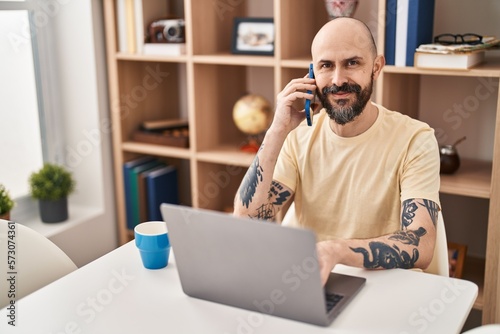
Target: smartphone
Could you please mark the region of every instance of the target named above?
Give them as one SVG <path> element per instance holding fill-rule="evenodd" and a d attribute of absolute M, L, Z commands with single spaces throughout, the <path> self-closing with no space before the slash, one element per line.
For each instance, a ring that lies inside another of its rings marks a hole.
<path fill-rule="evenodd" d="M 313 116 L 313 112 L 311 109 L 311 100 L 307 99 L 306 98 L 305 107 L 305 111 L 307 123 L 308 126 L 312 126 Z M 309 66 L 309 78 L 314 78 L 313 64 L 311 63 Z M 309 90 L 308 89 L 307 93 L 310 94 L 313 92 Z"/>

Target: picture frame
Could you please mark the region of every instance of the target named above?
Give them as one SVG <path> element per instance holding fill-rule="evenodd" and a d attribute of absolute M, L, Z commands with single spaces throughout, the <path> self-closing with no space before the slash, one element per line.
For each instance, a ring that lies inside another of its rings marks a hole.
<path fill-rule="evenodd" d="M 462 244 L 452 242 L 448 242 L 447 245 L 448 245 L 449 267 L 449 276 L 456 278 L 462 278 L 465 259 L 467 251 L 467 246 Z"/>
<path fill-rule="evenodd" d="M 236 17 L 234 19 L 232 39 L 232 53 L 235 54 L 260 55 L 274 55 L 274 44 L 275 30 L 273 18 L 260 18 Z"/>

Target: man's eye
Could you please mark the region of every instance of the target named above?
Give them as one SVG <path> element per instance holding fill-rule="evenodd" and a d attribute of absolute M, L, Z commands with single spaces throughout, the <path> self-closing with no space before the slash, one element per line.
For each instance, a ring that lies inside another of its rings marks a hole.
<path fill-rule="evenodd" d="M 350 60 L 348 63 L 348 66 L 354 66 L 358 64 L 358 61 L 354 60 Z"/>
<path fill-rule="evenodd" d="M 330 68 L 331 66 L 331 64 L 325 63 L 324 65 L 323 63 L 321 67 L 324 68 Z"/>

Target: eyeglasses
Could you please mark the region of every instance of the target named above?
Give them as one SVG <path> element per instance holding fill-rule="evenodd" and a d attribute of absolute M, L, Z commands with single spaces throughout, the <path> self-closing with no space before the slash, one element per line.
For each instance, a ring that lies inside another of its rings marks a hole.
<path fill-rule="evenodd" d="M 482 43 L 483 36 L 476 34 L 472 33 L 462 34 L 451 34 L 447 33 L 445 34 L 441 34 L 434 37 L 434 43 L 442 44 L 444 45 L 463 44 L 476 45 Z"/>

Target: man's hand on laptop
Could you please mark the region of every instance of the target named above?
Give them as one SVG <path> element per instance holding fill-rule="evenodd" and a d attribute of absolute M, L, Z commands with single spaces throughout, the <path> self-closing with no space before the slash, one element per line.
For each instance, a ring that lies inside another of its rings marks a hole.
<path fill-rule="evenodd" d="M 317 242 L 317 251 L 318 261 L 320 269 L 320 273 L 322 284 L 325 285 L 328 279 L 331 272 L 337 263 L 339 263 L 339 256 L 342 252 L 336 252 L 335 249 L 338 249 L 338 245 L 335 240 L 329 240 L 325 241 Z"/>

